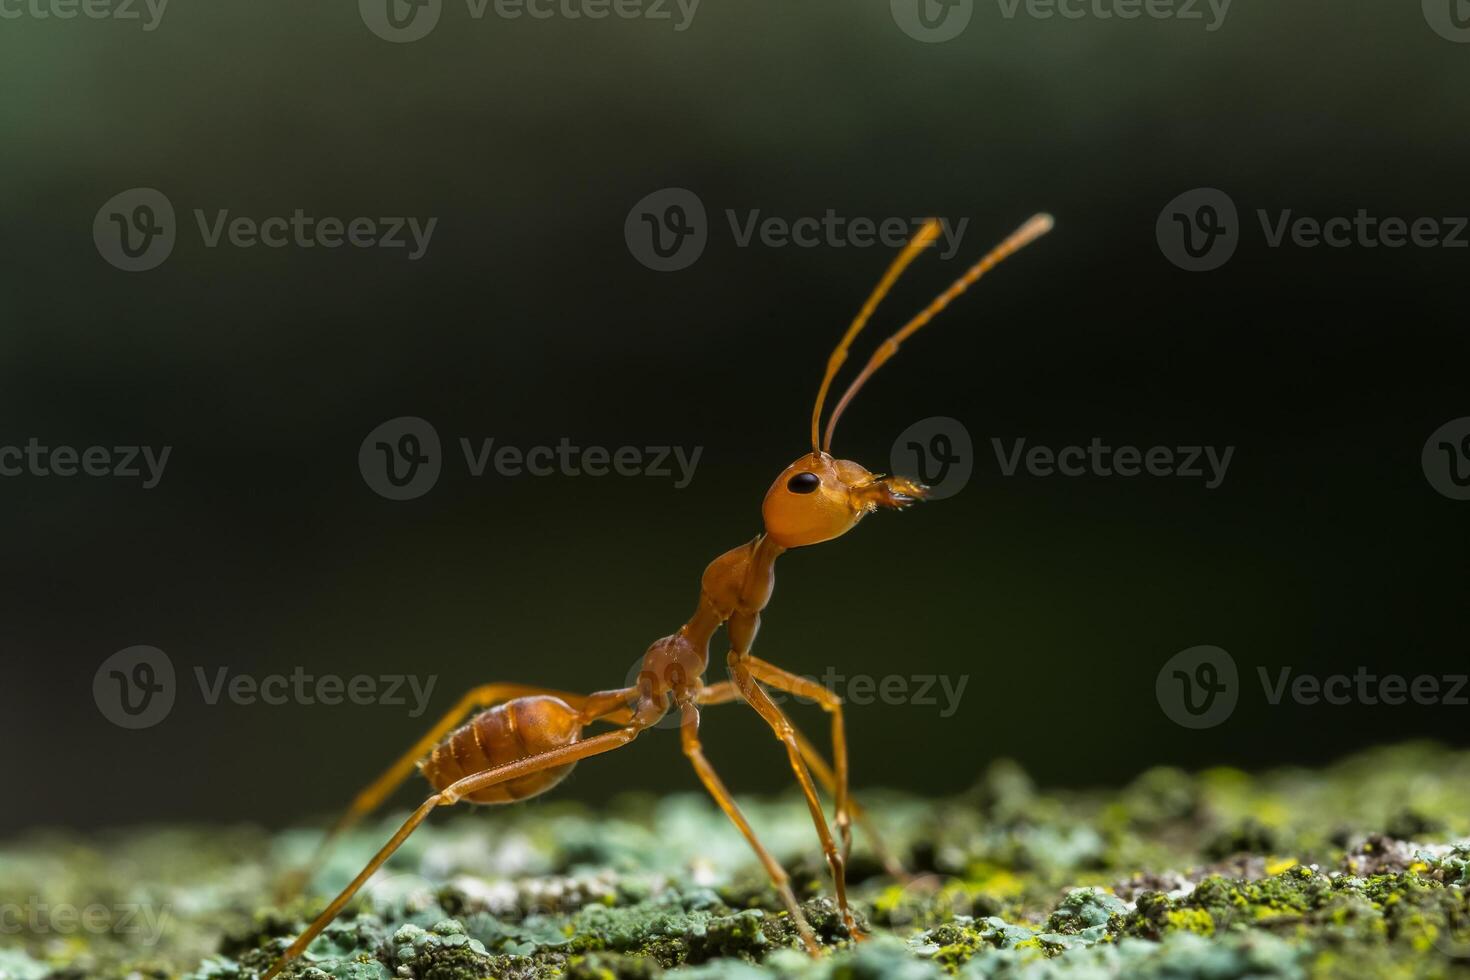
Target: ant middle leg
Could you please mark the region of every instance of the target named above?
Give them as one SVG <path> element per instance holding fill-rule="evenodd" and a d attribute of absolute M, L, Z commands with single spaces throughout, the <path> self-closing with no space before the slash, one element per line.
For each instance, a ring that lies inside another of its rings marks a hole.
<path fill-rule="evenodd" d="M 284 902 L 299 893 L 319 868 L 335 843 L 344 833 L 379 807 L 415 771 L 417 764 L 472 713 L 518 697 L 544 695 L 557 697 L 581 712 L 588 721 L 603 720 L 625 725 L 631 718 L 625 707 L 628 698 L 637 693 L 635 689 L 601 692 L 591 695 L 574 694 L 539 686 L 510 683 L 491 683 L 472 688 L 411 747 L 376 779 L 356 795 L 346 811 L 329 829 L 306 864 L 285 877 L 277 890 L 277 899 Z"/>
<path fill-rule="evenodd" d="M 359 890 L 428 816 L 438 807 L 452 805 L 477 792 L 506 781 L 565 765 L 621 747 L 636 738 L 640 730 L 637 725 L 630 725 L 464 777 L 427 798 L 349 884 L 298 937 L 264 975 L 263 980 L 271 980 L 290 962 L 306 950 L 310 944 L 337 916 Z"/>

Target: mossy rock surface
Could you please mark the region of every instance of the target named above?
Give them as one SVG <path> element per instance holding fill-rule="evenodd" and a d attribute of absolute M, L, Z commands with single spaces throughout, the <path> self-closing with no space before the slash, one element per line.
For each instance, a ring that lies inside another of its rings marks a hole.
<path fill-rule="evenodd" d="M 552 799 L 505 809 L 444 812 L 412 838 L 339 920 L 283 976 L 297 980 L 470 980 L 474 978 L 922 980 L 945 978 L 1470 977 L 1470 753 L 1417 744 L 1374 750 L 1322 769 L 1267 772 L 1151 770 L 1117 791 L 1042 793 L 1014 764 L 995 762 L 966 793 L 938 801 L 876 791 L 862 798 L 914 878 L 904 883 L 888 877 L 859 833 L 851 864 L 852 893 L 869 940 L 855 945 L 840 924 L 806 810 L 797 798 L 745 801 L 751 819 L 791 874 L 826 953 L 808 958 L 738 833 L 701 796 L 625 797 L 597 810 Z M 248 828 L 138 830 L 91 836 L 37 835 L 0 847 L 0 978 L 182 978 L 220 980 L 255 977 L 397 826 L 391 816 L 351 834 L 303 897 L 279 905 L 272 898 L 277 881 L 312 850 L 315 831 L 272 834 Z"/>

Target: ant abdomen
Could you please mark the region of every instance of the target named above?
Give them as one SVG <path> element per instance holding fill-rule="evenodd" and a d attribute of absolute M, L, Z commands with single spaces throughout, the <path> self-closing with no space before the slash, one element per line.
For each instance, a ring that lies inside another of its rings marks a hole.
<path fill-rule="evenodd" d="M 460 779 L 577 742 L 584 726 L 580 713 L 558 697 L 537 695 L 513 699 L 481 712 L 445 738 L 419 766 L 421 773 L 436 790 L 442 791 Z M 481 804 L 507 804 L 544 793 L 562 781 L 574 767 L 574 763 L 538 771 L 478 790 L 463 797 L 464 801 Z"/>

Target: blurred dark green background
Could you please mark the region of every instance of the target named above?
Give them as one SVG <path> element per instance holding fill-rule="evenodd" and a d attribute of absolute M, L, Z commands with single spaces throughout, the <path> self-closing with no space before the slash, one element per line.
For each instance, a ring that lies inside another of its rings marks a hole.
<path fill-rule="evenodd" d="M 971 220 L 959 258 L 918 262 L 877 320 L 890 330 L 1033 210 L 1053 211 L 1058 231 L 986 281 L 880 374 L 846 418 L 836 449 L 879 470 L 904 427 L 934 414 L 961 419 L 981 450 L 976 478 L 961 495 L 899 517 L 879 515 L 839 542 L 784 557 L 757 652 L 800 673 L 970 675 L 959 713 L 914 704 L 850 709 L 855 781 L 939 793 L 965 788 L 993 757 L 1011 755 L 1051 784 L 1119 781 L 1150 765 L 1306 763 L 1379 741 L 1426 735 L 1462 742 L 1470 707 L 1268 705 L 1254 671 L 1466 673 L 1465 558 L 1470 506 L 1435 493 L 1420 467 L 1420 449 L 1437 426 L 1468 414 L 1464 249 L 1268 248 L 1253 213 L 1443 217 L 1467 214 L 1469 47 L 1436 34 L 1417 4 L 1237 2 L 1215 32 L 1200 21 L 1009 18 L 990 0 L 953 41 L 923 44 L 901 31 L 886 3 L 705 1 L 686 30 L 651 19 L 474 19 L 453 0 L 430 35 L 394 44 L 371 33 L 352 4 L 171 2 L 155 30 L 116 20 L 0 19 L 0 445 L 172 445 L 163 483 L 24 477 L 1 479 L 0 643 L 8 799 L 0 828 L 191 819 L 289 822 L 338 808 L 428 724 L 397 707 L 204 705 L 192 671 L 437 674 L 432 714 L 474 683 L 504 678 L 584 690 L 621 685 L 645 646 L 689 615 L 704 563 L 758 531 L 761 494 L 803 449 L 810 402 L 829 349 L 890 257 L 883 248 L 737 248 L 723 210 L 773 215 L 952 216 Z M 1188 480 L 998 477 L 990 437 L 1038 442 L 1237 446 L 1221 489 Z M 460 436 L 533 444 L 703 446 L 694 483 L 622 478 L 468 479 L 453 443 Z M 423 260 L 396 251 L 204 248 L 191 209 L 247 215 L 437 216 Z M 406 414 L 430 419 L 447 443 L 446 471 L 433 491 L 409 503 L 377 497 L 357 471 L 358 444 L 380 422 Z M 1197 644 L 1219 644 L 1240 664 L 1244 693 L 1232 719 L 1204 732 L 1174 726 L 1155 701 L 1154 678 L 1170 655 Z M 1191 275 L 1169 264 L 1155 240 L 1155 219 L 1174 196 L 1203 185 L 1229 192 L 1245 224 L 1239 252 L 1219 271 Z M 181 673 L 180 700 L 163 724 L 129 732 L 106 721 L 92 698 L 93 673 L 109 654 L 137 643 L 161 647 Z M 159 269 L 129 275 L 102 261 L 90 231 L 102 202 L 134 186 L 159 188 L 179 212 L 178 246 Z M 631 257 L 622 226 L 635 201 L 670 185 L 698 193 L 714 224 L 704 256 L 683 272 L 654 273 Z M 658 731 L 623 753 L 583 765 L 560 792 L 589 798 L 696 786 L 671 734 Z M 779 747 L 749 710 L 707 710 L 705 744 L 734 789 L 774 791 L 790 781 Z M 825 740 L 825 720 L 807 707 L 804 727 Z"/>

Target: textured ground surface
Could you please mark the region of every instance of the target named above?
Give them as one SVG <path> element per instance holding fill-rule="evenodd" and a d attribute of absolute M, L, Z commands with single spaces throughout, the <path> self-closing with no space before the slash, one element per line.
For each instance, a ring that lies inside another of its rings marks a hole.
<path fill-rule="evenodd" d="M 597 812 L 555 801 L 441 817 L 414 837 L 364 895 L 286 976 L 300 978 L 463 980 L 470 978 L 791 978 L 795 980 L 974 978 L 1470 976 L 1470 847 L 1455 846 L 1470 837 L 1470 753 L 1407 745 L 1359 755 L 1327 769 L 1266 772 L 1152 770 L 1118 791 L 1081 794 L 1042 793 L 1014 765 L 994 764 L 969 793 L 939 801 L 875 794 L 866 799 L 916 879 L 904 885 L 884 876 L 860 836 L 851 867 L 857 904 L 873 939 L 853 948 L 836 922 L 805 810 L 795 799 L 748 803 L 752 818 L 789 868 L 830 953 L 815 962 L 798 951 L 786 918 L 734 832 L 701 797 L 627 798 Z M 305 831 L 274 836 L 250 829 L 171 829 L 88 838 L 36 836 L 0 847 L 0 977 L 184 977 L 213 980 L 253 977 L 379 844 L 395 821 L 389 818 L 354 835 L 304 898 L 280 907 L 269 899 L 274 879 L 309 850 L 315 836 Z"/>

